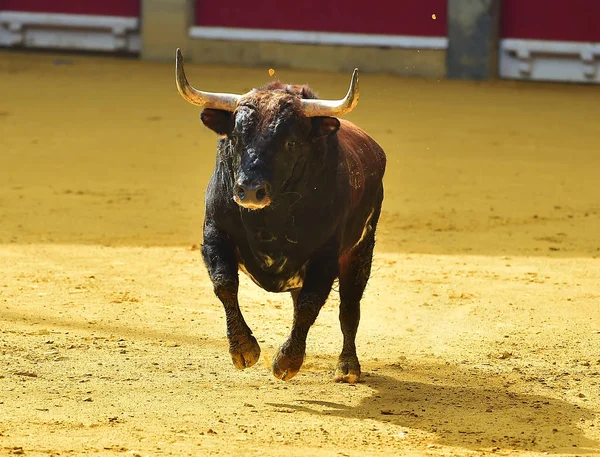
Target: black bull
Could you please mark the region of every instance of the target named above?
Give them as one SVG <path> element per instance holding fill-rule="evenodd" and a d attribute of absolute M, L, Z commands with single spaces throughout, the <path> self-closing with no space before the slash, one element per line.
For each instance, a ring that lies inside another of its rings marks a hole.
<path fill-rule="evenodd" d="M 238 270 L 242 270 L 259 286 L 270 292 L 291 292 L 294 306 L 293 325 L 289 336 L 279 349 L 272 363 L 273 375 L 287 381 L 297 374 L 304 360 L 307 334 L 329 294 L 335 280 L 339 278 L 340 309 L 339 316 L 344 341 L 335 376 L 337 381 L 356 382 L 360 376 L 360 366 L 356 352 L 355 341 L 360 315 L 360 301 L 370 275 L 376 228 L 383 199 L 383 178 L 386 162 L 384 151 L 372 138 L 354 124 L 333 116 L 349 112 L 356 104 L 358 91 L 356 71 L 346 99 L 338 101 L 319 101 L 307 86 L 293 86 L 275 82 L 243 95 L 206 93 L 192 88 L 184 77 L 182 57 L 178 51 L 177 81 L 180 92 L 189 102 L 206 107 L 201 114 L 202 123 L 219 135 L 215 168 L 206 193 L 206 208 L 202 254 L 216 294 L 224 306 L 231 357 L 236 368 L 243 369 L 254 365 L 260 357 L 260 348 L 241 312 L 238 300 Z"/>

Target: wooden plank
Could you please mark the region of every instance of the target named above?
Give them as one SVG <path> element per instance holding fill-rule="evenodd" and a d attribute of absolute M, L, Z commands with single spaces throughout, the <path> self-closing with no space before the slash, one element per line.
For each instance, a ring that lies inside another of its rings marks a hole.
<path fill-rule="evenodd" d="M 600 27 L 599 23 L 600 11 L 600 0 L 502 0 L 501 5 L 501 29 L 500 33 L 502 38 L 514 38 L 561 41 L 600 42 Z"/>
<path fill-rule="evenodd" d="M 46 13 L 58 13 L 88 15 L 123 16 L 124 17 L 139 17 L 140 9 L 140 0 L 99 0 L 95 1 L 69 0 L 0 0 L 0 10 L 11 11 L 33 12 Z"/>
<path fill-rule="evenodd" d="M 446 0 L 430 0 L 426 1 L 394 2 L 382 0 L 372 0 L 368 2 L 361 0 L 331 1 L 325 2 L 321 0 L 304 0 L 300 2 L 283 2 L 272 0 L 263 0 L 259 2 L 249 2 L 245 0 L 230 0 L 220 3 L 218 8 L 214 8 L 214 3 L 207 0 L 197 0 L 195 24 L 200 26 L 254 29 L 287 30 L 294 31 L 314 31 L 364 34 L 446 37 L 447 8 Z"/>

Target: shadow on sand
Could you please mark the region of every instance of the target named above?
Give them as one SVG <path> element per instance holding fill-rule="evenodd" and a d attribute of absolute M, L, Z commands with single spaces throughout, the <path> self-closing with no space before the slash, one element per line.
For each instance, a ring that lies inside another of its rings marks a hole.
<path fill-rule="evenodd" d="M 349 418 L 373 419 L 391 423 L 409 429 L 418 429 L 433 435 L 432 441 L 439 444 L 476 450 L 494 448 L 559 453 L 587 454 L 600 452 L 600 443 L 586 437 L 577 424 L 594 418 L 595 411 L 549 397 L 514 392 L 504 388 L 462 386 L 403 381 L 391 376 L 372 373 L 366 380 L 366 384 L 374 390 L 371 396 L 362 400 L 360 404 L 354 407 L 329 401 L 297 399 L 293 404 L 277 405 L 313 414 L 328 415 Z"/>

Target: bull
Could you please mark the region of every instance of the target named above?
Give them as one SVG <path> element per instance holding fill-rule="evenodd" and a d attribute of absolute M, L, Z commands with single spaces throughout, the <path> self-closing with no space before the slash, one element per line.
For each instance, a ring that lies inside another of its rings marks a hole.
<path fill-rule="evenodd" d="M 260 355 L 260 348 L 242 314 L 238 299 L 239 269 L 258 285 L 269 292 L 290 292 L 293 302 L 293 324 L 289 337 L 279 348 L 271 363 L 274 377 L 287 381 L 297 374 L 304 361 L 307 335 L 329 295 L 335 280 L 339 280 L 340 309 L 339 313 L 343 342 L 334 379 L 339 382 L 358 382 L 361 372 L 355 342 L 360 316 L 360 301 L 370 276 L 376 229 L 384 197 L 383 186 L 386 158 L 384 151 L 367 133 L 349 121 L 337 118 L 352 111 L 358 101 L 358 70 L 354 70 L 348 94 L 342 100 L 320 100 L 307 85 L 289 85 L 276 81 L 242 95 L 200 91 L 190 85 L 185 75 L 182 54 L 178 48 L 176 56 L 176 82 L 179 93 L 190 103 L 204 108 L 200 115 L 202 123 L 218 135 L 216 164 L 205 195 L 205 216 L 201 253 L 216 294 L 224 307 L 230 354 L 235 368 L 244 369 L 256 364 Z"/>

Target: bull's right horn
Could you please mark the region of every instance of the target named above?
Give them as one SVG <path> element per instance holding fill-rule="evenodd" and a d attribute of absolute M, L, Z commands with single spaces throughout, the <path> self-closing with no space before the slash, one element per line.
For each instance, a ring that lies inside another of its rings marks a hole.
<path fill-rule="evenodd" d="M 176 56 L 176 82 L 178 90 L 182 97 L 190 103 L 199 106 L 233 112 L 236 108 L 241 96 L 236 94 L 217 93 L 205 92 L 196 89 L 189 84 L 185 75 L 183 64 L 183 57 L 180 49 L 177 47 Z"/>
<path fill-rule="evenodd" d="M 352 111 L 358 103 L 359 96 L 358 77 L 358 69 L 354 69 L 349 89 L 346 95 L 343 99 L 337 100 L 307 99 L 302 99 L 301 101 L 303 113 L 308 117 L 325 116 L 330 116 L 334 117 L 343 115 Z"/>

